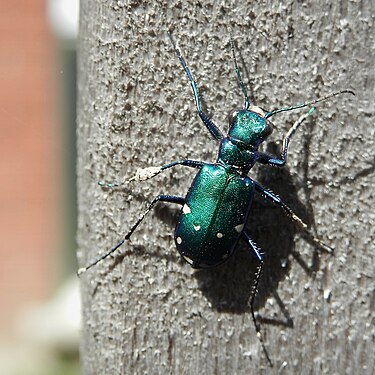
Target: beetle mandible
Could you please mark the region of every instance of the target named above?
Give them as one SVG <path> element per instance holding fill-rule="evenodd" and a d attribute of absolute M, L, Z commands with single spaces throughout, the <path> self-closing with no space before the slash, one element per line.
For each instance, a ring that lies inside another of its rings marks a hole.
<path fill-rule="evenodd" d="M 182 208 L 176 227 L 174 237 L 177 249 L 185 261 L 195 268 L 207 268 L 216 266 L 226 261 L 234 252 L 241 238 L 253 253 L 259 265 L 254 280 L 250 301 L 252 319 L 263 349 L 268 361 L 272 365 L 264 345 L 259 324 L 256 320 L 254 310 L 254 301 L 264 264 L 263 254 L 250 237 L 245 228 L 254 193 L 259 193 L 266 199 L 281 207 L 300 229 L 307 233 L 316 245 L 329 252 L 333 251 L 309 231 L 307 225 L 275 194 L 246 175 L 257 161 L 262 164 L 280 167 L 286 165 L 289 142 L 293 134 L 314 110 L 314 104 L 344 93 L 356 94 L 350 90 L 341 90 L 308 102 L 273 110 L 269 112 L 251 104 L 238 67 L 232 37 L 231 47 L 237 79 L 244 96 L 243 108 L 232 112 L 229 119 L 229 131 L 225 136 L 215 123 L 202 111 L 196 83 L 172 35 L 168 33 L 171 42 L 192 87 L 197 111 L 201 120 L 214 139 L 220 143 L 216 163 L 209 163 L 188 159 L 175 161 L 158 167 L 150 167 L 138 170 L 135 176 L 128 181 L 142 181 L 152 178 L 167 169 L 180 165 L 198 169 L 198 172 L 193 181 L 186 196 L 159 195 L 154 199 L 120 242 L 91 264 L 78 270 L 78 275 L 80 275 L 116 251 L 132 234 L 158 201 L 179 204 Z M 280 158 L 257 150 L 260 145 L 273 131 L 269 118 L 277 113 L 310 107 L 309 111 L 300 117 L 289 130 L 284 138 Z M 101 186 L 111 188 L 120 184 L 98 182 Z"/>

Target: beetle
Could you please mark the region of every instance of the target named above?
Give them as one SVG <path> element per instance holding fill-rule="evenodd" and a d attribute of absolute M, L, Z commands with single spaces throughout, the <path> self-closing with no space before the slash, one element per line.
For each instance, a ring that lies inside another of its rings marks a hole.
<path fill-rule="evenodd" d="M 295 132 L 314 110 L 314 104 L 344 93 L 355 95 L 352 90 L 341 90 L 308 102 L 273 110 L 269 112 L 251 104 L 239 70 L 232 38 L 231 47 L 236 76 L 244 97 L 243 108 L 234 110 L 229 117 L 229 129 L 226 136 L 202 109 L 197 86 L 181 52 L 170 33 L 168 34 L 174 49 L 191 85 L 199 117 L 211 135 L 220 144 L 216 163 L 209 163 L 188 159 L 175 161 L 158 167 L 149 167 L 138 170 L 135 176 L 128 181 L 142 181 L 152 178 L 167 169 L 180 165 L 199 169 L 186 196 L 157 195 L 119 243 L 94 262 L 78 270 L 78 275 L 80 275 L 116 251 L 124 242 L 128 240 L 145 217 L 158 202 L 174 203 L 182 206 L 174 236 L 177 249 L 185 261 L 195 268 L 207 268 L 214 267 L 226 261 L 234 252 L 240 239 L 244 241 L 255 256 L 258 266 L 250 299 L 251 316 L 259 339 L 268 361 L 272 365 L 262 339 L 260 326 L 255 319 L 254 302 L 260 277 L 264 266 L 264 260 L 262 252 L 252 240 L 245 228 L 254 193 L 259 193 L 266 199 L 281 207 L 300 229 L 307 233 L 316 245 L 330 253 L 332 249 L 310 233 L 306 224 L 275 194 L 248 176 L 249 171 L 257 163 L 280 167 L 286 164 L 288 147 L 292 136 Z M 269 118 L 278 113 L 303 108 L 310 107 L 308 111 L 297 120 L 284 137 L 280 158 L 258 150 L 261 143 L 265 141 L 272 132 L 273 128 Z M 112 188 L 121 184 L 98 182 L 103 187 Z"/>

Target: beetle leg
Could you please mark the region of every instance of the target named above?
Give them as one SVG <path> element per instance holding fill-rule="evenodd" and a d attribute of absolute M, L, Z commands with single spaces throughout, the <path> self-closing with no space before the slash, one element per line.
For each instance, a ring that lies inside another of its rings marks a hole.
<path fill-rule="evenodd" d="M 258 152 L 259 159 L 258 157 L 257 161 L 261 163 L 274 166 L 283 166 L 286 164 L 288 147 L 292 136 L 295 132 L 313 111 L 316 108 L 312 107 L 308 112 L 300 117 L 294 124 L 287 133 L 283 141 L 283 145 L 280 159 L 272 155 L 265 153 Z"/>
<path fill-rule="evenodd" d="M 157 175 L 164 170 L 173 167 L 177 165 L 181 165 L 186 166 L 193 168 L 200 168 L 206 163 L 204 162 L 186 159 L 187 160 L 181 160 L 173 162 L 163 165 L 159 167 L 153 167 L 141 168 L 137 170 L 135 176 L 122 183 L 116 182 L 107 183 L 102 181 L 98 182 L 99 185 L 106 188 L 111 188 L 123 186 L 130 182 L 135 181 L 144 181 L 148 179 L 152 178 Z"/>
<path fill-rule="evenodd" d="M 187 65 L 181 53 L 179 48 L 173 39 L 171 34 L 168 31 L 168 35 L 174 48 L 182 66 L 186 73 L 190 82 L 193 92 L 198 113 L 202 121 L 207 128 L 211 134 L 216 140 L 220 140 L 224 138 L 224 136 L 220 129 L 215 125 L 213 121 L 207 117 L 207 115 L 203 112 L 201 108 L 197 86 Z"/>
<path fill-rule="evenodd" d="M 141 215 L 139 218 L 120 242 L 109 250 L 109 251 L 95 261 L 89 265 L 85 267 L 79 269 L 77 273 L 79 276 L 98 263 L 106 258 L 113 253 L 127 240 L 129 240 L 134 231 L 143 220 L 157 202 L 161 201 L 162 202 L 177 203 L 175 204 L 185 205 L 185 198 L 176 196 L 166 195 L 160 195 L 155 197 L 148 207 Z"/>
<path fill-rule="evenodd" d="M 138 169 L 135 176 L 129 179 L 128 182 L 135 181 L 143 181 L 151 178 L 157 175 L 164 170 L 171 168 L 177 165 L 181 165 L 199 169 L 203 167 L 206 163 L 205 162 L 186 159 L 187 160 L 181 160 L 173 162 L 163 165 L 159 167 L 149 167 L 141 169 Z"/>
<path fill-rule="evenodd" d="M 263 340 L 263 337 L 261 333 L 261 328 L 256 319 L 254 309 L 254 303 L 258 288 L 259 281 L 261 276 L 264 265 L 263 257 L 260 250 L 252 240 L 245 230 L 244 232 L 243 230 L 242 235 L 244 239 L 257 258 L 259 265 L 255 277 L 252 289 L 251 291 L 250 304 L 252 318 L 256 331 L 257 336 L 261 344 L 264 353 L 271 367 L 273 366 L 272 362 L 269 356 Z"/>
<path fill-rule="evenodd" d="M 280 206 L 292 219 L 304 233 L 308 236 L 311 241 L 323 251 L 333 254 L 334 249 L 325 244 L 312 233 L 310 232 L 306 223 L 298 216 L 283 202 L 279 196 L 268 190 L 258 183 L 259 182 L 254 181 L 254 185 L 256 190 L 265 198 L 270 200 L 274 203 Z"/>

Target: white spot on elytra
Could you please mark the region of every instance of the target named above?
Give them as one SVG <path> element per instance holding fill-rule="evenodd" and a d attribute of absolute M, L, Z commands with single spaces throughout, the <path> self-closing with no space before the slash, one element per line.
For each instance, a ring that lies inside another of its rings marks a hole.
<path fill-rule="evenodd" d="M 237 230 L 235 231 L 239 233 L 242 232 L 243 228 L 244 228 L 244 224 L 240 224 L 234 227 L 234 229 Z"/>
<path fill-rule="evenodd" d="M 218 238 L 222 238 L 223 236 L 224 235 L 220 232 L 218 232 L 217 235 Z"/>
<path fill-rule="evenodd" d="M 182 210 L 184 214 L 188 214 L 192 212 L 191 211 L 190 207 L 186 204 L 184 205 Z"/>
<path fill-rule="evenodd" d="M 180 244 L 182 243 L 182 238 L 181 237 L 177 237 L 176 240 L 177 243 Z"/>
<path fill-rule="evenodd" d="M 194 227 L 195 231 L 199 231 L 201 227 L 200 225 L 194 225 Z"/>

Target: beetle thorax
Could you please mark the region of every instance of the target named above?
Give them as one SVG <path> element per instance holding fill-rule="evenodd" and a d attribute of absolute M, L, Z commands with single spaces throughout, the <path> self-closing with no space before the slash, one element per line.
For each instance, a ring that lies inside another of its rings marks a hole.
<path fill-rule="evenodd" d="M 240 169 L 243 173 L 247 173 L 256 162 L 257 148 L 249 145 L 237 140 L 226 137 L 221 141 L 217 160 L 219 163 L 227 165 L 236 168 Z"/>

